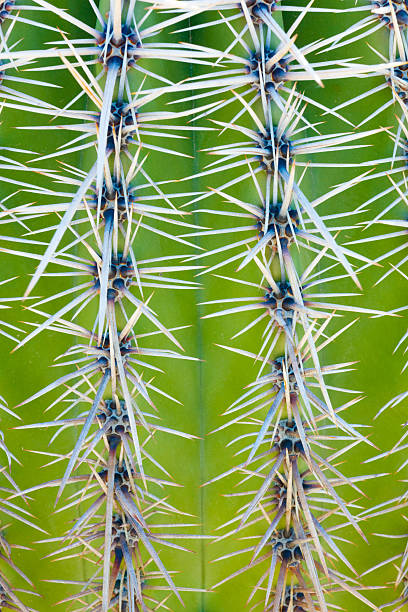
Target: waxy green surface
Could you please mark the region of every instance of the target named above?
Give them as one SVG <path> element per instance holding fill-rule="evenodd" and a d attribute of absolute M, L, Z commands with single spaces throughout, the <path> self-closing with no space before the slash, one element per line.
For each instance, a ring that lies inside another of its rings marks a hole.
<path fill-rule="evenodd" d="M 201 436 L 201 441 L 185 441 L 179 438 L 156 436 L 148 450 L 184 487 L 170 491 L 170 502 L 195 516 L 202 532 L 208 535 L 233 516 L 238 502 L 227 497 L 238 480 L 230 477 L 203 489 L 198 486 L 239 461 L 228 443 L 240 431 L 236 428 L 207 435 L 226 420 L 220 414 L 241 394 L 243 387 L 254 379 L 257 370 L 248 360 L 218 348 L 215 344 L 230 344 L 230 338 L 246 320 L 239 316 L 200 320 L 210 308 L 195 305 L 200 301 L 246 295 L 246 289 L 210 275 L 203 275 L 200 291 L 156 291 L 151 303 L 167 326 L 191 325 L 177 336 L 188 354 L 198 357 L 201 362 L 156 363 L 166 371 L 158 377 L 163 388 L 182 402 L 180 406 L 163 401 L 160 408 L 163 424 Z M 403 318 L 372 318 L 362 315 L 356 324 L 321 354 L 322 364 L 357 360 L 355 372 L 333 378 L 333 384 L 359 390 L 365 398 L 346 415 L 350 422 L 371 425 L 370 438 L 383 452 L 392 446 L 402 433 L 401 424 L 407 420 L 403 405 L 373 421 L 374 415 L 389 399 L 406 388 L 402 367 L 402 350 L 393 356 L 394 347 L 405 329 Z M 54 358 L 68 348 L 69 337 L 46 331 L 21 350 L 10 355 L 11 343 L 2 339 L 2 376 L 0 392 L 11 408 L 54 379 L 57 371 L 49 368 Z M 48 611 L 57 601 L 80 589 L 43 582 L 48 579 L 83 580 L 90 568 L 78 557 L 57 562 L 43 557 L 54 550 L 53 545 L 32 544 L 43 536 L 15 523 L 6 530 L 9 542 L 32 547 L 32 551 L 14 551 L 14 560 L 32 580 L 42 597 L 31 604 L 39 612 Z M 14 467 L 13 475 L 22 489 L 62 475 L 63 464 L 41 469 L 48 458 L 37 452 L 67 452 L 75 439 L 73 433 L 60 435 L 60 443 L 49 448 L 50 430 L 13 431 L 14 421 L 2 416 L 1 425 L 9 445 L 24 465 Z M 191 542 L 195 554 L 163 552 L 162 557 L 167 567 L 179 571 L 176 584 L 207 589 L 240 566 L 240 560 L 212 563 L 215 558 L 246 545 L 232 539 L 215 544 Z M 352 529 L 340 534 L 350 541 L 339 544 L 359 573 L 402 550 L 402 542 L 375 537 L 371 533 L 406 533 L 406 522 L 399 512 L 363 526 L 370 543 L 369 547 Z M 392 474 L 362 484 L 367 499 L 360 499 L 355 492 L 340 491 L 346 498 L 367 507 L 402 493 L 404 473 L 395 474 L 402 456 L 365 465 L 360 462 L 375 454 L 374 448 L 360 446 L 343 457 L 342 470 L 348 475 L 386 471 Z M 183 593 L 186 610 L 193 612 L 221 612 L 243 610 L 251 589 L 260 576 L 259 570 L 253 570 L 210 593 Z M 211 159 L 202 149 L 221 143 L 216 131 L 193 136 L 176 146 L 193 157 L 164 163 L 157 154 L 149 156 L 147 167 L 156 180 L 180 178 L 202 169 Z M 44 121 L 6 108 L 2 112 L 1 145 L 31 149 L 40 155 L 52 152 L 67 140 L 66 133 L 18 131 L 14 127 Z M 396 272 L 377 287 L 372 286 L 385 270 L 372 267 L 361 275 L 364 293 L 349 303 L 386 310 L 403 305 L 407 298 L 406 279 Z M 55 488 L 33 493 L 30 508 L 38 524 L 53 537 L 59 537 L 86 506 L 59 513 L 54 510 Z M 324 90 L 311 83 L 306 93 L 331 107 L 380 83 L 380 77 L 327 82 Z M 324 214 L 351 210 L 389 184 L 388 178 L 365 182 L 324 204 Z M 299 25 L 297 46 L 334 33 L 344 26 L 339 17 L 311 14 Z M 35 264 L 0 253 L 3 277 L 20 276 L 2 290 L 2 295 L 22 295 Z M 51 99 L 61 107 L 72 98 L 75 85 L 71 76 L 62 70 L 33 73 L 40 78 L 58 83 L 62 89 L 31 88 L 35 96 Z M 312 199 L 352 173 L 310 168 L 303 186 Z M 370 139 L 371 148 L 336 154 L 339 161 L 358 161 L 392 155 L 392 143 L 386 132 Z M 17 23 L 13 40 L 24 38 L 19 48 L 37 48 L 58 36 Z M 229 39 L 224 27 L 193 30 L 189 36 L 194 43 L 225 49 Z M 392 94 L 387 89 L 343 112 L 356 125 Z M 170 186 L 169 190 L 200 191 L 223 184 L 225 178 L 214 175 Z M 140 257 L 156 252 L 157 256 L 192 251 L 175 248 L 162 239 L 140 242 Z M 41 421 L 52 394 L 17 410 L 25 423 Z M 362 62 L 376 61 L 365 40 L 337 52 L 336 58 L 362 57 Z M 325 121 L 321 132 L 348 131 L 347 125 L 321 116 L 309 106 L 308 121 Z M 393 107 L 363 128 L 386 126 L 395 131 L 397 109 Z M 70 0 L 69 11 L 93 25 L 94 15 L 82 0 Z M 344 594 L 337 594 L 330 600 L 350 612 L 368 609 Z M 396 576 L 391 566 L 368 576 L 371 584 L 383 586 Z M 195 68 L 170 64 L 167 77 L 177 82 L 187 78 Z M 256 330 L 242 337 L 240 347 L 255 352 L 261 344 Z M 373 258 L 383 253 L 392 241 L 356 247 Z M 18 303 L 3 318 L 18 325 L 28 317 Z M 71 156 L 68 162 L 87 171 L 92 162 L 92 154 Z M 383 53 L 387 52 L 387 32 L 382 30 L 368 41 Z M 214 228 L 218 217 L 196 214 L 186 220 Z M 393 589 L 365 593 L 378 603 L 395 598 Z M 342 243 L 363 237 L 361 228 L 344 231 L 340 237 Z M 326 291 L 354 291 L 351 281 L 340 281 Z M 206 249 L 214 248 L 224 240 L 202 237 L 198 242 Z M 376 202 L 359 220 L 363 221 L 377 214 L 385 202 Z M 216 114 L 219 121 L 229 121 L 234 105 Z M 53 279 L 53 292 L 67 288 L 65 279 Z M 34 198 L 18 192 L 12 201 L 19 204 Z M 43 280 L 33 293 L 46 296 L 47 285 Z M 7 195 L 14 187 L 3 182 L 1 194 Z M 249 198 L 247 183 L 235 191 Z M 394 219 L 406 214 L 401 204 L 394 212 Z M 6 224 L 2 234 L 23 230 Z M 235 269 L 231 266 L 220 273 L 233 277 Z M 42 218 L 29 225 L 30 229 L 41 227 Z M 251 279 L 251 266 L 239 277 Z M 135 91 L 141 81 L 136 74 L 133 84 Z M 72 605 L 64 602 L 59 609 L 70 610 Z M 55 17 L 47 16 L 47 22 L 57 25 Z M 186 34 L 174 36 L 178 40 L 189 40 Z M 351 0 L 340 4 L 345 7 L 355 6 Z M 45 185 L 48 179 L 38 176 L 38 181 Z M 173 602 L 173 610 L 181 610 L 180 604 Z M 315 6 L 329 6 L 321 0 Z M 221 218 L 221 228 L 229 222 Z"/>

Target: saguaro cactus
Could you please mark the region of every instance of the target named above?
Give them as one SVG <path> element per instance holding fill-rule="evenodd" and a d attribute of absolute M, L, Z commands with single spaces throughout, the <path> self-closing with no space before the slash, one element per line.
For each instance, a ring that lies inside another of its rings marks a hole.
<path fill-rule="evenodd" d="M 2 149 L 1 257 L 7 270 L 2 295 L 8 308 L 0 331 L 12 352 L 4 357 L 1 395 L 8 464 L 3 491 L 0 569 L 0 609 L 47 610 L 56 603 L 64 610 L 127 611 L 180 610 L 218 612 L 229 610 L 303 611 L 403 609 L 407 601 L 406 488 L 404 481 L 406 434 L 397 431 L 405 421 L 406 385 L 400 375 L 405 310 L 407 109 L 407 5 L 398 1 L 195 0 L 17 1 L 0 2 L 1 43 Z M 63 369 L 53 376 L 50 364 Z"/>

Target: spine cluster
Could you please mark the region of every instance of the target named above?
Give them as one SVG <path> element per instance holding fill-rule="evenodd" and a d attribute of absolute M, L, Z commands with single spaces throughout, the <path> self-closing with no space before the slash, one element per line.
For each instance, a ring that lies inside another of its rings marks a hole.
<path fill-rule="evenodd" d="M 212 433 L 227 429 L 232 432 L 230 441 L 240 462 L 207 483 L 238 476 L 239 492 L 228 495 L 242 501 L 234 517 L 219 527 L 224 533 L 217 540 L 248 540 L 249 544 L 217 559 L 229 561 L 245 555 L 247 563 L 216 584 L 216 588 L 229 580 L 258 567 L 258 578 L 248 600 L 255 609 L 274 610 L 329 610 L 332 591 L 347 591 L 371 609 L 378 609 L 363 594 L 364 587 L 342 549 L 336 533 L 349 524 L 363 540 L 358 504 L 346 503 L 338 489 L 346 484 L 362 495 L 357 483 L 375 475 L 346 477 L 337 467 L 338 458 L 368 438 L 343 418 L 342 413 L 362 398 L 358 396 L 333 404 L 330 390 L 350 393 L 326 382 L 327 375 L 347 373 L 354 363 L 323 364 L 324 349 L 356 321 L 348 322 L 330 334 L 330 329 L 339 314 L 347 312 L 380 315 L 387 313 L 334 300 L 354 294 L 324 293 L 320 287 L 348 277 L 360 288 L 356 265 L 370 266 L 375 262 L 341 244 L 335 237 L 348 227 L 342 219 L 359 213 L 361 208 L 325 215 L 323 204 L 368 179 L 362 173 L 310 201 L 305 187 L 319 168 L 354 167 L 336 160 L 335 151 L 355 149 L 355 142 L 377 134 L 380 129 L 322 134 L 308 117 L 307 103 L 347 123 L 338 108 L 330 109 L 301 92 L 301 82 L 380 75 L 387 76 L 397 69 L 395 56 L 370 66 L 350 62 L 344 69 L 341 61 L 313 62 L 314 54 L 342 47 L 344 33 L 299 48 L 295 42 L 295 27 L 301 30 L 302 10 L 289 31 L 283 30 L 279 3 L 252 2 L 238 3 L 177 3 L 179 12 L 184 6 L 189 18 L 202 11 L 205 28 L 213 26 L 221 46 L 215 50 L 220 68 L 197 75 L 180 87 L 184 91 L 193 90 L 190 100 L 219 96 L 212 108 L 197 112 L 198 121 L 207 116 L 229 136 L 228 142 L 206 150 L 217 159 L 193 178 L 211 181 L 211 190 L 193 199 L 193 204 L 212 198 L 213 208 L 197 211 L 229 222 L 223 229 L 201 231 L 200 236 L 226 237 L 230 241 L 197 257 L 216 259 L 202 274 L 214 272 L 229 285 L 245 286 L 246 295 L 231 289 L 228 297 L 205 303 L 224 305 L 223 310 L 209 313 L 205 318 L 245 314 L 245 323 L 238 327 L 233 337 L 241 341 L 223 348 L 250 359 L 258 365 L 256 377 L 244 393 L 225 410 L 230 419 Z M 329 440 L 340 441 L 331 452 Z M 379 161 L 364 161 L 362 165 L 373 166 Z M 254 338 L 260 339 L 252 351 Z"/>
<path fill-rule="evenodd" d="M 191 113 L 158 110 L 157 99 L 170 81 L 163 63 L 190 61 L 175 43 L 154 42 L 163 25 L 150 19 L 151 9 L 136 18 L 136 1 L 112 0 L 105 13 L 90 1 L 89 14 L 96 27 L 43 0 L 35 4 L 58 20 L 56 31 L 64 30 L 62 38 L 47 49 L 2 51 L 12 66 L 47 60 L 47 71 L 65 69 L 72 78 L 73 99 L 64 108 L 23 94 L 9 96 L 6 107 L 58 119 L 52 126 L 46 121 L 29 127 L 34 134 L 61 129 L 74 134 L 59 150 L 29 160 L 35 167 L 11 162 L 13 171 L 31 172 L 32 183 L 20 183 L 29 191 L 40 195 L 34 202 L 11 205 L 5 213 L 18 224 L 41 216 L 46 220 L 39 233 L 47 232 L 48 241 L 16 238 L 17 248 L 2 249 L 12 255 L 39 261 L 25 294 L 29 311 L 38 317 L 31 332 L 18 342 L 18 349 L 46 331 L 65 335 L 67 348 L 55 361 L 66 372 L 22 402 L 20 406 L 42 402 L 49 414 L 47 421 L 22 425 L 22 429 L 54 428 L 53 445 L 65 431 L 78 430 L 72 449 L 50 461 L 63 466 L 61 478 L 30 487 L 20 494 L 56 486 L 58 513 L 80 508 L 79 514 L 67 532 L 44 542 L 57 543 L 52 558 L 82 557 L 89 562 L 92 574 L 79 591 L 61 603 L 90 601 L 86 610 L 150 611 L 166 605 L 171 595 L 182 605 L 181 595 L 173 580 L 174 568 L 166 569 L 158 549 L 185 550 L 181 542 L 192 538 L 182 513 L 168 501 L 167 487 L 177 486 L 168 471 L 149 451 L 149 443 L 164 436 L 194 437 L 160 423 L 160 406 L 163 400 L 178 405 L 178 400 L 155 384 L 156 375 L 162 371 L 154 361 L 189 359 L 172 330 L 164 326 L 150 304 L 154 293 L 192 290 L 198 284 L 182 276 L 197 266 L 183 263 L 173 246 L 193 246 L 177 234 L 194 227 L 172 201 L 159 182 L 160 172 L 176 157 L 188 157 L 172 145 L 187 129 L 182 120 Z M 64 278 L 67 286 L 40 299 L 31 295 L 48 280 L 48 288 L 56 277 Z M 18 8 L 8 1 L 0 14 L 12 17 Z M 47 187 L 37 187 L 34 177 L 39 172 L 48 179 Z M 61 163 L 57 171 L 42 165 L 56 158 Z M 81 38 L 71 38 L 65 29 L 79 28 Z M 70 160 L 82 159 L 77 168 Z M 66 488 L 73 490 L 64 498 Z M 78 583 L 59 579 L 69 585 Z"/>

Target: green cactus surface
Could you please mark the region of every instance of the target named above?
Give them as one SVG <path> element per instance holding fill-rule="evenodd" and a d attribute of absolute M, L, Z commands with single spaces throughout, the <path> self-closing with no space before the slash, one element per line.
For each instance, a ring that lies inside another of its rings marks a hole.
<path fill-rule="evenodd" d="M 1 344 L 0 441 L 2 476 L 0 499 L 0 610 L 84 612 L 236 612 L 408 611 L 407 450 L 407 311 L 408 2 L 397 0 L 0 0 L 0 259 L 0 340 Z"/>

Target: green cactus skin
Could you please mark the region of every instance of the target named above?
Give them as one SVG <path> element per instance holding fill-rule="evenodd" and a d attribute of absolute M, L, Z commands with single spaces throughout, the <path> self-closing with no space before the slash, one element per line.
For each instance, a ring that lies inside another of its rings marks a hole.
<path fill-rule="evenodd" d="M 238 463 L 230 442 L 242 429 L 211 432 L 227 421 L 221 415 L 255 377 L 257 369 L 248 359 L 215 346 L 228 344 L 243 322 L 231 317 L 200 319 L 215 307 L 196 305 L 201 302 L 249 295 L 246 288 L 210 274 L 196 277 L 191 270 L 183 277 L 203 284 L 193 291 L 155 290 L 151 305 L 166 327 L 191 326 L 176 333 L 187 354 L 198 358 L 199 362 L 157 359 L 159 386 L 182 403 L 177 406 L 164 398 L 160 400 L 161 424 L 199 436 L 199 441 L 157 434 L 149 444 L 149 451 L 182 487 L 169 489 L 169 503 L 195 516 L 177 521 L 199 524 L 190 532 L 217 536 L 217 527 L 232 518 L 241 501 L 228 497 L 237 482 L 232 477 L 201 488 L 199 486 Z M 391 398 L 407 389 L 401 371 L 404 362 L 401 348 L 394 356 L 394 349 L 404 330 L 403 317 L 374 317 L 345 313 L 344 319 L 331 322 L 331 333 L 358 316 L 360 320 L 321 352 L 322 364 L 357 361 L 354 371 L 337 375 L 334 385 L 358 390 L 365 399 L 345 412 L 346 421 L 373 426 L 363 431 L 379 450 L 360 444 L 339 458 L 341 472 L 351 477 L 362 474 L 390 474 L 361 483 L 366 498 L 344 486 L 341 495 L 367 509 L 403 494 L 405 473 L 396 472 L 402 461 L 397 453 L 365 465 L 364 461 L 391 448 L 402 435 L 401 424 L 407 420 L 404 404 L 388 410 L 375 420 L 374 416 Z M 212 586 L 243 565 L 236 559 L 212 564 L 217 557 L 247 545 L 231 537 L 227 542 L 186 541 L 195 554 L 163 549 L 159 555 L 168 569 L 179 571 L 175 579 L 178 586 L 209 590 L 205 593 L 180 591 L 187 611 L 223 612 L 244 609 L 248 596 L 261 574 L 259 566 L 212 591 Z M 33 529 L 13 521 L 5 533 L 9 542 L 31 547 L 31 551 L 15 549 L 12 559 L 33 582 L 41 598 L 25 596 L 24 601 L 38 611 L 47 611 L 56 602 L 73 596 L 82 587 L 49 581 L 87 580 L 95 569 L 78 555 L 58 562 L 45 556 L 56 549 L 56 545 L 33 543 L 41 538 Z M 12 342 L 4 338 L 1 392 L 11 409 L 56 378 L 56 372 L 49 368 L 56 356 L 68 350 L 70 337 L 47 330 L 11 355 Z M 9 448 L 24 464 L 13 466 L 13 476 L 21 490 L 63 475 L 62 463 L 40 469 L 49 459 L 40 452 L 69 452 L 78 435 L 67 431 L 60 436 L 58 446 L 47 447 L 54 429 L 15 430 L 16 420 L 4 414 L 1 425 Z M 371 534 L 405 534 L 404 509 L 365 520 L 361 525 L 369 541 L 368 546 L 351 527 L 342 530 L 338 545 L 360 574 L 404 550 L 405 539 L 385 539 Z M 196 131 L 185 140 L 174 140 L 174 149 L 190 156 L 163 161 L 153 152 L 146 162 L 146 169 L 157 181 L 180 179 L 202 171 L 213 159 L 203 150 L 222 143 L 217 131 Z M 2 111 L 1 137 L 3 146 L 33 150 L 40 156 L 54 152 L 71 137 L 62 130 L 45 132 L 15 130 L 15 126 L 46 124 L 49 118 L 6 107 Z M 361 273 L 362 296 L 340 302 L 388 312 L 405 304 L 406 279 L 396 271 L 377 286 L 373 285 L 396 259 L 385 258 L 382 268 L 372 266 Z M 316 0 L 315 7 L 342 8 L 342 14 L 309 12 L 297 29 L 297 48 L 317 39 L 333 36 L 361 18 L 350 0 L 339 3 Z M 46 488 L 30 495 L 29 506 L 34 522 L 56 538 L 61 536 L 86 508 L 86 503 L 61 513 L 54 513 L 55 490 Z M 330 108 L 383 83 L 381 76 L 328 80 L 323 88 L 312 82 L 298 84 L 307 95 Z M 206 12 L 180 25 L 192 29 L 171 35 L 172 27 L 165 29 L 161 39 L 225 50 L 232 37 L 225 25 L 194 30 L 194 26 L 210 19 Z M 18 73 L 60 85 L 60 90 L 24 85 L 24 92 L 45 99 L 62 108 L 79 89 L 68 70 Z M 323 204 L 320 214 L 329 215 L 352 209 L 392 185 L 387 176 L 374 180 L 367 180 Z M 381 61 L 367 46 L 367 41 L 387 58 L 389 30 L 382 28 L 370 36 L 331 53 L 333 57 L 358 58 L 357 63 L 375 64 Z M 310 200 L 370 167 L 355 170 L 310 168 L 302 185 Z M 2 288 L 2 296 L 22 296 L 37 262 L 2 252 L 4 278 L 19 277 Z M 335 152 L 337 163 L 358 163 L 392 156 L 393 142 L 386 131 L 368 137 L 370 148 Z M 393 588 L 397 570 L 392 563 L 362 578 L 365 585 L 387 585 L 386 589 L 361 592 L 378 606 L 399 597 L 400 590 Z M 373 203 L 352 227 L 339 234 L 341 244 L 394 230 L 377 224 L 364 233 L 357 222 L 373 219 L 390 200 L 389 195 Z M 198 254 L 191 248 L 150 234 L 140 242 L 138 257 Z M 61 35 L 16 21 L 13 41 L 23 39 L 15 49 L 43 49 L 46 42 L 59 39 Z M 36 200 L 36 196 L 21 191 L 6 179 L 34 182 L 33 173 L 6 169 L 2 170 L 2 198 L 17 191 L 6 207 Z M 356 125 L 393 96 L 389 87 L 344 110 L 344 116 Z M 216 174 L 168 184 L 166 193 L 201 192 L 221 186 L 225 180 Z M 162 74 L 176 84 L 204 72 L 200 66 L 168 61 Z M 327 134 L 354 129 L 308 105 L 306 116 L 310 123 L 324 121 L 322 132 Z M 395 134 L 400 107 L 394 104 L 359 130 L 363 131 L 386 127 Z M 404 237 L 354 246 L 357 251 L 373 259 L 404 243 Z M 15 409 L 25 424 L 45 421 L 44 411 L 49 397 Z M 61 0 L 52 4 L 67 8 L 70 14 L 93 27 L 96 16 L 88 4 L 73 0 L 68 5 Z M 69 39 L 84 35 L 54 14 L 31 11 L 30 16 L 65 30 Z M 3 318 L 29 333 L 32 328 L 20 322 L 42 320 L 16 304 Z M 67 278 L 44 279 L 31 293 L 42 298 L 67 288 Z M 223 217 L 195 212 L 184 221 L 220 230 L 228 225 Z M 369 607 L 346 593 L 336 592 L 327 602 L 358 612 Z M 93 150 L 69 156 L 70 164 L 87 172 L 96 157 Z M 221 235 L 185 238 L 209 251 L 226 243 Z M 321 287 L 323 292 L 352 292 L 356 289 L 348 278 Z M 260 346 L 258 330 L 251 330 L 239 347 L 256 353 Z M 150 104 L 149 110 L 169 110 L 165 102 L 175 99 L 171 91 Z M 16 223 L 6 223 L 1 234 L 21 237 L 25 230 Z M 276 12 L 278 22 L 287 31 L 297 14 Z M 214 114 L 217 121 L 229 121 L 239 102 Z M 406 219 L 405 203 L 401 200 L 387 218 Z M 97 309 L 96 304 L 81 317 L 81 325 L 92 325 Z M 35 174 L 35 185 L 55 188 L 48 177 Z M 30 230 L 42 228 L 49 220 L 41 218 L 27 221 Z M 60 170 L 57 158 L 32 165 Z M 140 74 L 130 74 L 132 92 L 140 86 Z M 240 187 L 233 194 L 244 199 L 256 196 Z M 311 258 L 300 252 L 296 263 L 306 267 Z M 12 152 L 5 154 L 25 164 L 28 156 Z M 228 276 L 236 275 L 236 266 L 232 265 L 218 273 Z M 173 595 L 168 605 L 174 611 L 183 609 Z M 182 209 L 186 211 L 207 207 L 207 200 Z M 61 610 L 81 609 L 68 601 L 59 605 Z M 210 122 L 198 119 L 192 126 L 218 127 Z M 147 70 L 155 70 L 155 59 L 143 60 Z M 188 196 L 173 200 L 178 207 L 194 198 Z M 179 112 L 191 108 L 191 102 L 176 105 Z M 194 101 L 195 107 L 212 101 L 211 97 Z M 251 279 L 251 270 L 245 269 L 240 278 Z M 139 3 L 138 16 L 145 13 L 145 3 Z M 193 260 L 195 265 L 207 265 L 205 258 Z M 390 168 L 390 164 L 376 166 L 373 172 Z M 4 249 L 20 248 L 2 240 Z M 103 14 L 110 9 L 107 1 L 100 6 Z M 37 246 L 35 252 L 44 253 L 45 246 Z M 15 588 L 24 585 L 13 577 Z M 225 91 L 220 98 L 234 95 Z M 325 53 L 317 61 L 327 61 Z M 75 253 L 85 256 L 80 247 Z M 345 272 L 337 265 L 339 276 Z M 72 285 L 83 281 L 73 278 Z"/>

